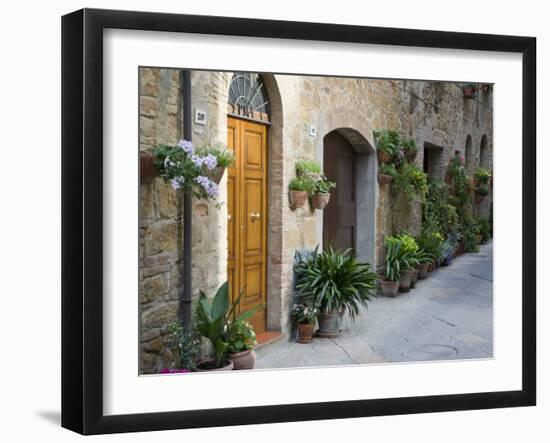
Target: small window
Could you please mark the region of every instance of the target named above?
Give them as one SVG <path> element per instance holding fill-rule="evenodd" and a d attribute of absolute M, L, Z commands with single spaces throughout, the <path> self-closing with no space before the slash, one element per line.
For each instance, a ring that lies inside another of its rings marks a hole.
<path fill-rule="evenodd" d="M 474 155 L 472 143 L 472 139 L 471 135 L 468 135 L 466 139 L 465 150 L 465 165 L 466 173 L 470 175 L 473 173 L 474 165 Z"/>
<path fill-rule="evenodd" d="M 232 78 L 229 90 L 228 99 L 228 114 L 261 121 L 270 121 L 270 107 L 265 87 L 258 73 L 235 72 Z"/>
<path fill-rule="evenodd" d="M 490 159 L 489 152 L 487 144 L 487 139 L 486 135 L 483 135 L 480 146 L 480 166 L 486 169 L 490 169 Z"/>
<path fill-rule="evenodd" d="M 443 177 L 442 164 L 442 158 L 443 148 L 439 146 L 434 145 L 430 143 L 425 143 L 423 153 L 423 170 L 427 175 L 429 180 L 441 179 Z"/>

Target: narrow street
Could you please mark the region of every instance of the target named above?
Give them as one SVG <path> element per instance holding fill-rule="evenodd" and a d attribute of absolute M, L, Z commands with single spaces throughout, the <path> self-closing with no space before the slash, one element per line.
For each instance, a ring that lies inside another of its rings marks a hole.
<path fill-rule="evenodd" d="M 313 344 L 301 344 L 294 341 L 289 342 L 282 340 L 257 350 L 257 368 L 281 368 L 311 366 L 325 366 L 390 362 L 485 358 L 491 358 L 493 353 L 493 296 L 492 292 L 493 266 L 493 246 L 491 242 L 481 246 L 478 254 L 464 254 L 456 258 L 449 267 L 441 267 L 428 275 L 426 279 L 418 281 L 415 289 L 394 298 L 376 297 L 354 324 L 345 319 L 341 336 L 335 339 L 315 338 Z"/>

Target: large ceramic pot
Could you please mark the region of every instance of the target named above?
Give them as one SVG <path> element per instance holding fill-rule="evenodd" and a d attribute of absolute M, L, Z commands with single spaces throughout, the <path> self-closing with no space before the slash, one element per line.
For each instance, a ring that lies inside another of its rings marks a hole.
<path fill-rule="evenodd" d="M 210 180 L 217 184 L 219 184 L 224 174 L 226 168 L 218 166 L 207 174 Z"/>
<path fill-rule="evenodd" d="M 425 279 L 427 276 L 430 263 L 421 263 L 418 267 L 419 272 L 418 277 L 420 279 Z"/>
<path fill-rule="evenodd" d="M 300 208 L 304 206 L 307 200 L 307 191 L 302 191 L 290 190 L 289 193 L 290 207 L 291 205 L 292 209 Z"/>
<path fill-rule="evenodd" d="M 389 175 L 378 173 L 378 182 L 380 186 L 384 186 L 387 185 L 391 183 L 393 179 L 393 177 Z"/>
<path fill-rule="evenodd" d="M 380 283 L 380 287 L 381 293 L 385 296 L 391 297 L 395 297 L 397 294 L 399 287 L 399 281 L 392 281 L 380 279 L 379 281 Z"/>
<path fill-rule="evenodd" d="M 318 209 L 324 209 L 328 203 L 330 199 L 330 194 L 328 193 L 317 193 L 312 196 L 311 201 L 313 208 Z"/>
<path fill-rule="evenodd" d="M 236 353 L 230 353 L 228 357 L 232 361 L 234 365 L 233 369 L 236 370 L 254 369 L 256 360 L 255 352 L 251 349 L 240 352 Z"/>
<path fill-rule="evenodd" d="M 337 337 L 340 333 L 340 316 L 336 309 L 328 312 L 322 313 L 318 316 L 319 329 L 316 333 L 321 337 Z"/>
<path fill-rule="evenodd" d="M 377 159 L 379 164 L 388 163 L 392 160 L 392 157 L 387 153 L 381 150 L 377 150 Z"/>
<path fill-rule="evenodd" d="M 229 360 L 228 360 L 224 366 L 220 367 L 215 367 L 214 361 L 213 359 L 210 359 L 206 360 L 200 361 L 195 370 L 198 372 L 217 371 L 226 371 L 233 370 L 234 366 L 234 365 L 233 361 Z"/>
<path fill-rule="evenodd" d="M 401 276 L 399 284 L 399 291 L 402 292 L 409 292 L 411 286 L 411 282 L 413 275 L 413 271 L 411 270 L 406 270 L 402 272 L 401 271 Z"/>
<path fill-rule="evenodd" d="M 313 339 L 313 335 L 315 323 L 298 323 L 298 336 L 297 341 L 300 343 L 311 343 Z"/>

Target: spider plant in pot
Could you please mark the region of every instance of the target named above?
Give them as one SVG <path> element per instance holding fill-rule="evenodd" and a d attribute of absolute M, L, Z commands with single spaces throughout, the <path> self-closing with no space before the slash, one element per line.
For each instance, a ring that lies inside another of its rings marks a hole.
<path fill-rule="evenodd" d="M 319 252 L 317 247 L 308 259 L 299 259 L 295 266 L 297 292 L 300 296 L 312 301 L 319 309 L 318 321 L 319 325 L 318 335 L 325 337 L 336 337 L 340 332 L 340 318 L 347 311 L 352 321 L 360 313 L 360 306 L 366 307 L 371 296 L 375 295 L 377 275 L 370 270 L 370 265 L 357 260 L 351 249 L 344 251 L 334 251 L 331 247 L 326 251 Z"/>
<path fill-rule="evenodd" d="M 330 191 L 336 187 L 336 183 L 329 181 L 323 174 L 318 181 L 317 179 L 312 192 L 311 201 L 313 208 L 318 209 L 324 209 L 328 203 L 330 199 Z"/>
<path fill-rule="evenodd" d="M 385 260 L 385 268 L 384 273 L 380 278 L 380 289 L 383 295 L 393 297 L 397 294 L 399 288 L 400 272 L 399 251 L 402 243 L 394 237 L 387 236 L 385 240 L 386 253 Z"/>
<path fill-rule="evenodd" d="M 312 301 L 308 299 L 303 299 L 303 300 L 293 304 L 291 315 L 297 324 L 298 334 L 297 341 L 300 343 L 312 343 L 314 329 L 318 314 L 318 309 Z"/>

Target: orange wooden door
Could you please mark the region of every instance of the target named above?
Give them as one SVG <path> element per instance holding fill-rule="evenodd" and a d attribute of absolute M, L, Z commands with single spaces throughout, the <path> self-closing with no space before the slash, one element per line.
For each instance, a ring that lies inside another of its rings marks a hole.
<path fill-rule="evenodd" d="M 265 125 L 235 118 L 228 116 L 228 148 L 235 152 L 235 165 L 228 169 L 228 279 L 232 301 L 242 292 L 240 307 L 241 312 L 262 306 L 250 320 L 257 333 L 265 332 L 266 328 L 266 260 L 267 234 L 267 129 Z"/>

